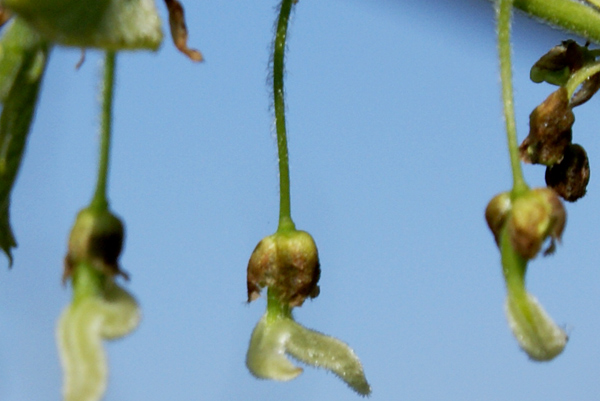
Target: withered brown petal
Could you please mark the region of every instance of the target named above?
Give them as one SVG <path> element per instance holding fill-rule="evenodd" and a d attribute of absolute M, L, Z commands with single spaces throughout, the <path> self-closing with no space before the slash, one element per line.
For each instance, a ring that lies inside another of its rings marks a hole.
<path fill-rule="evenodd" d="M 550 95 L 546 100 L 536 107 L 530 115 L 530 130 L 528 136 L 519 147 L 521 157 L 524 162 L 528 163 L 550 165 L 556 164 L 562 160 L 566 147 L 571 143 L 572 137 L 572 133 L 571 129 L 575 120 L 574 115 L 569 104 L 568 94 L 565 88 L 561 87 Z"/>
<path fill-rule="evenodd" d="M 590 170 L 588 157 L 583 147 L 576 144 L 568 146 L 563 159 L 560 163 L 547 167 L 545 176 L 546 184 L 557 192 L 565 201 L 573 202 L 583 197 L 586 193 L 586 189 L 590 176 Z"/>
<path fill-rule="evenodd" d="M 177 49 L 189 57 L 192 61 L 199 62 L 203 61 L 203 56 L 198 50 L 189 48 L 187 44 L 188 36 L 187 26 L 186 26 L 184 9 L 181 3 L 177 0 L 165 0 L 168 9 L 170 30 L 174 44 Z"/>

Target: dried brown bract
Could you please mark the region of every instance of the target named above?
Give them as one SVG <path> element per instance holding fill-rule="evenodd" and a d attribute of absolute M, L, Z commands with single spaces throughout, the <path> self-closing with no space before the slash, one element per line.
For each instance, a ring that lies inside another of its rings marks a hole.
<path fill-rule="evenodd" d="M 567 148 L 564 158 L 560 163 L 547 167 L 545 176 L 546 184 L 557 192 L 565 201 L 573 202 L 581 198 L 586 194 L 586 190 L 590 177 L 590 170 L 588 157 L 583 147 L 577 144 L 573 144 Z"/>
<path fill-rule="evenodd" d="M 170 30 L 174 44 L 177 49 L 189 57 L 192 61 L 199 62 L 203 61 L 203 56 L 198 50 L 189 48 L 187 44 L 188 38 L 188 34 L 183 6 L 181 4 L 178 0 L 165 0 L 168 9 Z"/>
<path fill-rule="evenodd" d="M 536 164 L 552 165 L 560 162 L 563 158 L 566 147 L 570 145 L 572 138 L 572 127 L 575 120 L 574 115 L 569 104 L 568 94 L 565 88 L 561 87 L 551 95 L 530 114 L 530 130 L 528 136 L 519 147 L 521 157 L 524 162 Z"/>

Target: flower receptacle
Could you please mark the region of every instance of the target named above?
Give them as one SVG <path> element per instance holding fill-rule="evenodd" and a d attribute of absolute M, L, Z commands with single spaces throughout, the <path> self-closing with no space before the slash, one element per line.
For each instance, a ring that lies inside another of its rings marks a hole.
<path fill-rule="evenodd" d="M 247 276 L 248 303 L 260 297 L 261 288 L 268 287 L 273 292 L 280 303 L 293 307 L 302 305 L 307 297 L 315 298 L 319 292 L 318 282 L 320 277 L 320 266 L 317 248 L 312 236 L 304 231 L 291 230 L 284 232 L 278 232 L 261 240 L 254 250 L 248 263 Z"/>
<path fill-rule="evenodd" d="M 63 276 L 63 281 L 71 275 L 75 265 L 83 262 L 88 263 L 101 272 L 111 276 L 119 274 L 127 278 L 126 274 L 119 269 L 118 259 L 123 248 L 124 234 L 124 226 L 120 219 L 107 210 L 96 210 L 89 207 L 79 212 L 70 234 L 68 245 L 68 252 L 65 258 L 65 270 Z"/>

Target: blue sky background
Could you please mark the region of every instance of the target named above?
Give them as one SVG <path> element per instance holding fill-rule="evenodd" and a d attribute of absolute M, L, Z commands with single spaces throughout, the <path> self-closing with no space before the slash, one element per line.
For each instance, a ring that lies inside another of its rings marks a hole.
<path fill-rule="evenodd" d="M 530 362 L 509 332 L 503 310 L 505 292 L 497 249 L 482 216 L 490 197 L 511 186 L 501 113 L 493 8 L 488 1 L 300 0 L 291 25 L 286 79 L 292 187 L 292 213 L 298 228 L 309 231 L 318 244 L 322 268 L 321 295 L 294 312 L 298 322 L 348 342 L 359 355 L 373 389 L 372 400 L 596 400 L 600 389 L 600 216 L 597 208 L 600 192 L 594 171 L 600 156 L 598 98 L 577 109 L 573 138 L 587 149 L 593 173 L 586 198 L 567 206 L 568 222 L 562 245 L 555 256 L 531 262 L 527 285 L 558 323 L 565 326 L 571 337 L 564 354 L 549 364 Z M 110 379 L 106 400 L 355 400 L 359 398 L 332 374 L 309 367 L 291 383 L 260 381 L 250 375 L 243 364 L 250 334 L 265 308 L 264 298 L 246 306 L 246 264 L 256 243 L 276 230 L 278 211 L 278 172 L 269 93 L 266 81 L 275 2 L 185 2 L 191 45 L 201 49 L 207 62 L 193 65 L 166 41 L 158 53 L 132 53 L 119 55 L 109 196 L 113 210 L 127 222 L 127 238 L 122 263 L 133 279 L 126 285 L 143 306 L 144 320 L 136 333 L 109 345 Z M 77 211 L 89 202 L 94 185 L 97 151 L 99 52 L 89 52 L 81 70 L 75 71 L 79 50 L 57 48 L 52 54 L 28 148 L 13 196 L 12 220 L 19 244 L 13 269 L 0 268 L 0 401 L 60 400 L 61 374 L 54 338 L 55 322 L 71 295 L 60 283 L 67 236 Z M 518 16 L 514 28 L 514 64 L 518 129 L 521 140 L 527 134 L 529 114 L 554 88 L 529 82 L 529 68 L 542 54 L 568 36 Z M 531 186 L 543 186 L 544 168 L 526 165 L 525 174 Z"/>

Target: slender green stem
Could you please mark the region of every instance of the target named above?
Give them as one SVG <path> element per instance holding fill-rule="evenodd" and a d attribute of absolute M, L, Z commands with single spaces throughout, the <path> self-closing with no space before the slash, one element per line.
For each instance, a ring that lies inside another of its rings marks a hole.
<path fill-rule="evenodd" d="M 514 6 L 528 14 L 544 21 L 551 25 L 559 27 L 579 35 L 596 43 L 600 43 L 600 13 L 597 8 L 584 4 L 574 0 L 514 0 Z M 593 1 L 594 4 L 598 5 L 598 1 Z"/>
<path fill-rule="evenodd" d="M 281 318 L 291 318 L 292 316 L 291 312 L 292 308 L 289 305 L 283 304 L 279 301 L 276 292 L 273 288 L 269 287 L 267 294 L 267 318 L 269 322 Z"/>
<path fill-rule="evenodd" d="M 566 83 L 565 87 L 567 91 L 569 100 L 572 97 L 574 93 L 581 84 L 590 77 L 600 72 L 600 62 L 596 62 L 591 64 L 590 64 L 583 67 L 570 77 L 569 81 Z"/>
<path fill-rule="evenodd" d="M 511 243 L 510 236 L 506 229 L 504 229 L 501 235 L 500 243 L 503 272 L 508 292 L 517 299 L 523 299 L 525 296 L 525 275 L 527 267 L 527 260 L 525 259 L 515 251 Z"/>
<path fill-rule="evenodd" d="M 506 128 L 506 133 L 513 179 L 513 195 L 517 196 L 520 193 L 527 191 L 528 187 L 523 177 L 520 160 L 517 138 L 514 107 L 512 80 L 511 45 L 510 41 L 512 12 L 513 0 L 497 0 L 497 22 L 498 42 L 502 91 L 503 105 Z"/>
<path fill-rule="evenodd" d="M 289 163 L 285 117 L 285 104 L 284 100 L 285 94 L 284 89 L 285 53 L 288 24 L 293 4 L 293 0 L 282 0 L 276 30 L 273 49 L 273 89 L 275 117 L 279 162 L 280 190 L 280 210 L 278 231 L 286 231 L 295 229 L 291 216 Z"/>
<path fill-rule="evenodd" d="M 107 51 L 105 57 L 102 90 L 101 131 L 100 157 L 98 163 L 98 173 L 96 189 L 91 203 L 90 208 L 98 210 L 104 210 L 108 209 L 107 188 L 112 126 L 112 111 L 114 90 L 115 76 L 116 55 L 114 51 Z"/>

